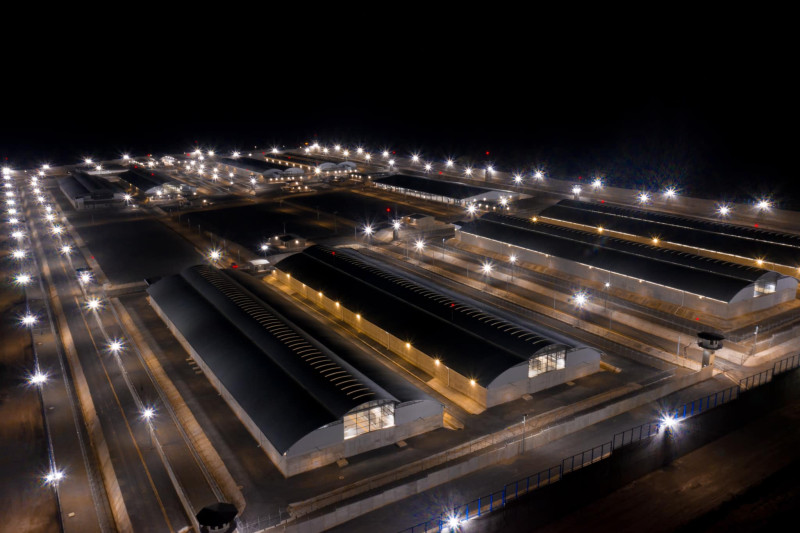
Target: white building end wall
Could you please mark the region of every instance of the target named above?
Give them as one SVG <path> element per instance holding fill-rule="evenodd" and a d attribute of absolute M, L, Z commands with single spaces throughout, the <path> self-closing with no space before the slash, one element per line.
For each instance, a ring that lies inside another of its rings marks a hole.
<path fill-rule="evenodd" d="M 526 362 L 519 364 L 504 372 L 489 384 L 487 388 L 487 408 L 514 400 L 525 394 L 532 394 L 598 372 L 600 368 L 600 352 L 592 348 L 585 347 L 572 350 L 566 352 L 564 368 L 556 369 L 541 373 L 533 377 L 529 377 L 530 362 Z"/>

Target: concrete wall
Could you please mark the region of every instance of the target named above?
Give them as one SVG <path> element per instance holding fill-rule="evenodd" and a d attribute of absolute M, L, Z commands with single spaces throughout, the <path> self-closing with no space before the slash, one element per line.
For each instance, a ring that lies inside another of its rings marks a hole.
<path fill-rule="evenodd" d="M 753 298 L 754 289 L 752 285 L 744 289 L 734 298 L 739 300 L 732 303 L 716 300 L 654 283 L 592 267 L 588 265 L 531 250 L 456 230 L 456 238 L 465 244 L 482 248 L 497 253 L 507 255 L 512 248 L 521 261 L 530 263 L 557 270 L 572 276 L 602 284 L 608 282 L 615 288 L 624 290 L 642 296 L 688 308 L 722 318 L 730 318 L 774 306 L 780 303 L 794 299 L 796 288 L 792 289 L 790 282 L 781 283 L 781 289 L 774 293 Z"/>
<path fill-rule="evenodd" d="M 714 369 L 709 366 L 697 372 L 678 378 L 672 379 L 661 385 L 647 389 L 636 395 L 573 418 L 568 421 L 525 436 L 524 447 L 521 438 L 505 442 L 502 446 L 492 448 L 465 461 L 433 471 L 424 477 L 412 480 L 379 493 L 348 504 L 339 506 L 327 513 L 303 522 L 277 527 L 266 531 L 280 531 L 288 533 L 307 533 L 323 531 L 391 503 L 413 496 L 437 486 L 459 478 L 481 469 L 510 460 L 523 453 L 528 453 L 537 448 L 584 428 L 651 402 L 711 377 Z"/>

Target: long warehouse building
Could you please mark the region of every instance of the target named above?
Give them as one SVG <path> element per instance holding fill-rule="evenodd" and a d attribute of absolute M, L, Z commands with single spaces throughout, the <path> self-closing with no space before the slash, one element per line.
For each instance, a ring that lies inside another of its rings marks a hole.
<path fill-rule="evenodd" d="M 148 288 L 150 303 L 281 472 L 287 477 L 441 427 L 443 423 L 443 405 L 396 376 L 376 371 L 380 384 L 361 369 L 376 368 L 354 354 L 336 353 L 298 327 L 268 304 L 269 294 L 266 289 L 260 291 L 247 274 L 200 265 L 185 269 L 179 274 L 161 279 Z"/>
<path fill-rule="evenodd" d="M 498 202 L 502 199 L 512 200 L 515 194 L 511 192 L 480 187 L 455 182 L 398 174 L 376 178 L 373 182 L 376 187 L 393 192 L 438 202 L 455 205 L 467 205 L 482 202 Z"/>
<path fill-rule="evenodd" d="M 650 240 L 657 238 L 662 245 L 669 245 L 727 260 L 755 266 L 763 266 L 796 277 L 800 274 L 800 236 L 752 227 L 712 221 L 694 219 L 670 214 L 584 201 L 562 200 L 556 204 L 543 210 L 538 216 L 541 220 L 588 231 L 597 231 L 599 227 L 607 234 L 629 239 Z"/>
<path fill-rule="evenodd" d="M 471 306 L 365 261 L 356 252 L 319 246 L 312 246 L 279 262 L 274 273 L 278 280 L 330 314 L 371 337 L 409 362 L 438 379 L 447 390 L 466 395 L 485 409 L 595 372 L 599 369 L 600 353 L 593 348 L 565 344 Z"/>
<path fill-rule="evenodd" d="M 597 232 L 589 232 L 501 214 L 489 213 L 479 219 L 459 224 L 455 235 L 461 242 L 502 254 L 516 253 L 519 260 L 558 270 L 579 278 L 613 286 L 638 295 L 687 307 L 719 317 L 728 318 L 767 308 L 795 298 L 798 283 L 796 279 L 767 270 L 699 256 L 684 252 L 607 236 Z"/>

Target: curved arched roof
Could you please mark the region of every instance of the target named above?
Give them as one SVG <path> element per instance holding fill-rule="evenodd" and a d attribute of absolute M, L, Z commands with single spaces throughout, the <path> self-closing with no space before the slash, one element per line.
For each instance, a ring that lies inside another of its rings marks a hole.
<path fill-rule="evenodd" d="M 349 364 L 313 339 L 228 275 L 210 266 L 200 265 L 185 269 L 181 274 L 162 279 L 148 288 L 148 293 L 223 385 L 256 424 L 277 450 L 282 453 L 307 434 L 325 425 L 338 421 L 348 412 L 372 401 L 399 401 Z"/>
<path fill-rule="evenodd" d="M 524 362 L 543 349 L 562 345 L 500 318 L 486 313 L 396 275 L 359 260 L 355 252 L 318 246 L 312 246 L 279 262 L 275 267 L 315 290 L 323 292 L 327 297 L 339 302 L 352 311 L 361 313 L 366 319 L 398 338 L 407 340 L 424 353 L 441 359 L 449 367 L 467 377 L 474 379 L 483 386 L 487 386 L 497 377 L 510 368 Z"/>

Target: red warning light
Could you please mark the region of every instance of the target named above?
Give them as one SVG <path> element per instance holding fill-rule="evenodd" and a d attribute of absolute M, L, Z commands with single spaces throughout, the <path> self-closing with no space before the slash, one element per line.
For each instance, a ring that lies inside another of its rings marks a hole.
<path fill-rule="evenodd" d="M 698 321 L 699 321 L 699 317 L 695 317 L 695 320 Z"/>
<path fill-rule="evenodd" d="M 451 303 L 450 307 L 452 308 L 455 307 L 455 303 Z"/>
<path fill-rule="evenodd" d="M 602 200 L 601 198 L 600 203 L 605 203 L 605 200 Z"/>
<path fill-rule="evenodd" d="M 443 173 L 441 170 L 437 173 L 440 175 L 444 174 Z"/>
<path fill-rule="evenodd" d="M 336 252 L 334 251 L 331 252 L 332 255 L 336 255 Z"/>
<path fill-rule="evenodd" d="M 757 224 L 756 222 L 754 225 L 755 228 L 758 228 L 759 226 L 758 222 Z"/>
<path fill-rule="evenodd" d="M 391 212 L 391 210 L 388 206 L 386 209 L 387 214 L 389 212 Z"/>

